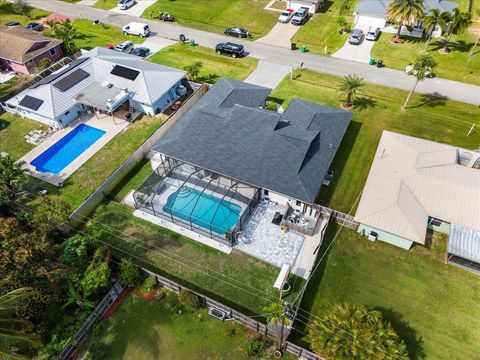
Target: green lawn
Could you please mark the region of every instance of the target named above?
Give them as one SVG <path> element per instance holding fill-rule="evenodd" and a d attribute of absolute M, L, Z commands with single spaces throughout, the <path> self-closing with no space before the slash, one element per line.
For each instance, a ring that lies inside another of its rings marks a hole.
<path fill-rule="evenodd" d="M 437 51 L 443 47 L 439 39 L 433 39 L 428 47 L 428 53 L 435 57 L 438 62 L 436 70 L 438 76 L 444 78 L 480 85 L 480 49 L 476 53 L 468 65 L 467 62 L 470 51 L 476 39 L 473 35 L 466 33 L 459 36 L 453 36 L 450 48 L 452 51 L 446 55 L 442 55 Z M 374 46 L 371 53 L 374 58 L 384 60 L 386 66 L 402 70 L 409 64 L 413 62 L 418 54 L 423 51 L 425 44 L 423 40 L 412 38 L 406 38 L 407 41 L 403 44 L 391 44 L 389 40 L 395 35 L 384 32 Z"/>
<path fill-rule="evenodd" d="M 40 18 L 48 16 L 50 12 L 38 9 L 33 9 L 30 18 L 19 14 L 15 14 L 12 8 L 12 4 L 2 0 L 0 0 L 0 24 L 2 25 L 5 23 L 12 21 L 17 21 L 23 25 L 25 25 L 30 22 L 40 19 Z"/>
<path fill-rule="evenodd" d="M 237 26 L 246 28 L 252 34 L 252 38 L 255 39 L 267 34 L 277 21 L 278 17 L 278 12 L 263 10 L 269 0 L 204 0 L 200 1 L 182 0 L 170 1 L 172 0 L 158 0 L 155 4 L 145 10 L 143 16 L 147 18 L 152 18 L 157 17 L 162 12 L 168 12 L 176 17 L 180 25 L 186 26 L 217 33 L 223 33 L 225 28 Z"/>
<path fill-rule="evenodd" d="M 118 3 L 118 0 L 98 0 L 93 6 L 93 7 L 103 9 L 108 10 L 112 9 L 116 7 Z"/>
<path fill-rule="evenodd" d="M 179 303 L 176 294 L 168 292 L 166 298 L 160 300 L 146 301 L 134 295 L 129 295 L 113 315 L 101 325 L 102 333 L 100 339 L 109 346 L 108 356 L 104 359 L 135 359 L 141 360 L 160 359 L 164 360 L 185 359 L 197 360 L 220 359 L 230 359 L 234 360 L 249 359 L 274 359 L 263 352 L 262 356 L 248 357 L 246 351 L 246 345 L 254 335 L 235 322 L 221 322 L 208 315 L 206 309 L 202 309 L 194 311 L 185 311 Z M 287 354 L 282 359 L 293 360 L 293 356 Z"/>
<path fill-rule="evenodd" d="M 316 316 L 322 316 L 332 304 L 340 302 L 359 303 L 380 310 L 407 344 L 411 359 L 475 359 L 479 357 L 480 329 L 480 278 L 468 272 L 443 263 L 445 243 L 435 237 L 432 250 L 419 246 L 406 251 L 382 242 L 371 242 L 350 229 L 344 228 L 322 264 L 312 279 L 300 307 Z M 323 253 L 339 226 L 331 224 L 328 229 L 325 240 L 319 253 Z M 298 332 L 295 337 L 296 342 L 303 343 L 306 339 Z M 307 328 L 300 326 L 298 330 L 306 332 Z"/>
<path fill-rule="evenodd" d="M 165 48 L 156 53 L 147 60 L 164 65 L 178 68 L 183 70 L 186 65 L 190 65 L 195 61 L 201 61 L 203 66 L 197 80 L 209 82 L 215 82 L 221 77 L 226 77 L 239 80 L 244 80 L 257 66 L 259 60 L 248 57 L 235 59 L 227 56 L 217 55 L 213 49 L 200 46 L 192 46 L 182 43 Z"/>
<path fill-rule="evenodd" d="M 298 46 L 307 45 L 309 51 L 319 54 L 332 54 L 343 46 L 348 37 L 348 34 L 338 35 L 339 26 L 337 22 L 340 16 L 344 16 L 349 23 L 353 24 L 353 17 L 351 14 L 357 1 L 355 0 L 331 0 L 325 2 L 324 7 L 305 24 L 299 30 L 292 39 Z M 325 53 L 325 47 L 327 47 L 327 52 Z"/>
<path fill-rule="evenodd" d="M 480 141 L 479 119 L 480 110 L 472 105 L 416 94 L 407 110 L 402 112 L 401 107 L 408 92 L 376 85 L 367 84 L 362 90 L 350 125 L 332 165 L 335 174 L 334 181 L 327 187 L 322 187 L 318 201 L 322 204 L 341 211 L 348 212 L 359 195 L 367 178 L 370 166 L 383 130 L 388 130 L 472 149 L 478 148 Z M 271 95 L 275 101 L 287 104 L 295 98 L 311 101 L 331 106 L 338 107 L 343 98 L 336 89 L 341 78 L 305 70 L 295 72 L 296 80 L 284 79 Z M 477 124 L 476 130 L 469 137 L 465 136 L 473 123 Z"/>

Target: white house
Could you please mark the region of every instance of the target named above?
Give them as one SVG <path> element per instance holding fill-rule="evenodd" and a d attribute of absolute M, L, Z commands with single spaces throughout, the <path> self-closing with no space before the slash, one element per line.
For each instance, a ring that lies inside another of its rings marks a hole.
<path fill-rule="evenodd" d="M 323 0 L 287 0 L 287 4 L 286 8 L 288 9 L 295 10 L 299 9 L 301 7 L 305 7 L 309 9 L 309 13 L 311 14 L 315 14 L 323 3 Z"/>

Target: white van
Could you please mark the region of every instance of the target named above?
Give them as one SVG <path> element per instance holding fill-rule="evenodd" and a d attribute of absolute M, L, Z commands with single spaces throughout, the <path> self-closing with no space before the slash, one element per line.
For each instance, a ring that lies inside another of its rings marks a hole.
<path fill-rule="evenodd" d="M 151 32 L 148 25 L 144 23 L 134 22 L 130 22 L 129 24 L 125 25 L 122 29 L 125 34 L 127 34 L 136 35 L 141 37 L 145 37 L 149 36 L 150 32 Z"/>

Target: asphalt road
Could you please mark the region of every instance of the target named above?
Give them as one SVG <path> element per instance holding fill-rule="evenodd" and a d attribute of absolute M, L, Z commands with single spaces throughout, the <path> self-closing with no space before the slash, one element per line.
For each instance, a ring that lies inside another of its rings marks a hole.
<path fill-rule="evenodd" d="M 355 74 L 362 77 L 368 82 L 406 90 L 410 90 L 414 82 L 414 78 L 407 75 L 402 71 L 386 68 L 381 68 L 361 63 L 341 59 L 294 51 L 281 47 L 244 40 L 235 39 L 234 41 L 244 44 L 246 52 L 253 57 L 270 62 L 293 67 L 299 67 L 303 62 L 303 67 L 324 73 L 340 76 Z M 213 47 L 220 42 L 233 39 L 220 35 L 185 27 L 179 25 L 143 19 L 113 12 L 56 0 L 27 0 L 32 6 L 53 12 L 57 12 L 65 15 L 95 20 L 108 24 L 121 27 L 131 21 L 140 21 L 148 23 L 154 35 L 173 40 L 178 40 L 178 36 L 183 33 L 189 38 L 193 38 L 198 44 L 208 47 Z M 480 106 L 480 86 L 438 78 L 424 80 L 418 85 L 417 92 L 451 99 Z"/>

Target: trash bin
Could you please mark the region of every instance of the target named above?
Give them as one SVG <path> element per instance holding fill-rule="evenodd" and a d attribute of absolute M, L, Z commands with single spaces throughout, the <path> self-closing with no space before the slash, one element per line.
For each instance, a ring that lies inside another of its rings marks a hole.
<path fill-rule="evenodd" d="M 296 44 L 297 43 L 291 43 L 291 50 L 296 50 L 297 49 Z"/>
<path fill-rule="evenodd" d="M 378 60 L 377 63 L 377 67 L 380 68 L 384 66 L 383 61 L 384 60 Z"/>
<path fill-rule="evenodd" d="M 302 44 L 301 51 L 302 53 L 306 53 L 307 51 L 307 46 L 303 45 Z"/>
<path fill-rule="evenodd" d="M 375 63 L 375 58 L 371 57 L 370 57 L 369 61 L 369 65 L 374 65 Z"/>
<path fill-rule="evenodd" d="M 184 34 L 180 34 L 179 39 L 181 42 L 185 42 L 186 40 L 186 38 Z"/>

